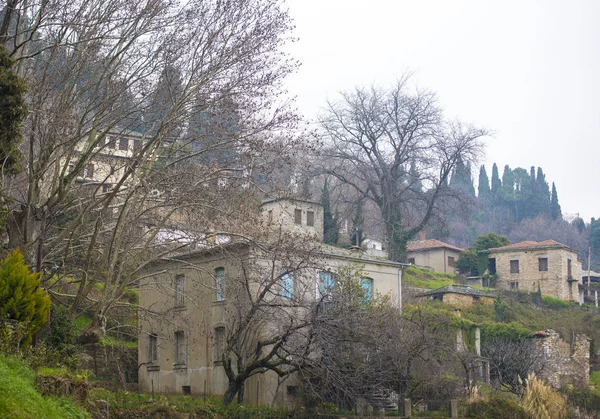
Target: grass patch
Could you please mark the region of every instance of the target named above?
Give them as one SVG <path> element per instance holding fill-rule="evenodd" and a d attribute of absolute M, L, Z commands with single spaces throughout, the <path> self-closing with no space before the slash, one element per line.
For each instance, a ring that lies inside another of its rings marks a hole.
<path fill-rule="evenodd" d="M 421 268 L 415 266 L 411 266 L 403 270 L 403 280 L 409 287 L 433 289 L 441 288 L 442 287 L 455 284 L 455 275 L 447 273 L 440 273 Z"/>
<path fill-rule="evenodd" d="M 120 340 L 115 337 L 110 335 L 105 335 L 100 341 L 101 344 L 105 345 L 120 346 L 124 346 L 128 348 L 137 348 L 138 346 L 138 342 L 134 341 Z"/>
<path fill-rule="evenodd" d="M 86 411 L 75 403 L 72 399 L 64 397 L 60 398 L 42 396 L 38 391 L 35 385 L 35 373 L 24 365 L 22 361 L 14 358 L 0 356 L 0 403 L 0 417 L 12 417 L 26 419 L 35 419 L 39 418 L 52 419 L 89 418 L 90 416 Z"/>
<path fill-rule="evenodd" d="M 92 390 L 88 398 L 88 409 L 93 412 L 105 412 L 107 402 L 113 411 L 127 411 L 131 413 L 145 414 L 149 417 L 169 417 L 169 414 L 176 414 L 181 413 L 194 414 L 201 417 L 249 418 L 290 418 L 290 413 L 287 409 L 250 405 L 238 405 L 234 403 L 228 406 L 222 405 L 219 398 L 211 397 L 206 399 L 186 396 L 156 394 L 153 398 L 151 394 L 124 392 L 115 393 L 101 388 Z"/>
<path fill-rule="evenodd" d="M 77 332 L 77 334 L 81 334 L 79 333 L 92 322 L 92 318 L 90 316 L 83 314 L 76 318 L 73 323 L 75 328 Z"/>

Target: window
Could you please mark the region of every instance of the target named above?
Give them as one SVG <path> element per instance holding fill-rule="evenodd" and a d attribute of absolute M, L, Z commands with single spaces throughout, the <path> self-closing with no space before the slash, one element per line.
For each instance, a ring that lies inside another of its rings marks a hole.
<path fill-rule="evenodd" d="M 222 362 L 222 356 L 224 351 L 225 343 L 225 327 L 218 327 L 214 329 L 214 362 Z"/>
<path fill-rule="evenodd" d="M 295 209 L 294 220 L 295 224 L 300 225 L 301 225 L 302 221 L 302 210 L 300 209 Z"/>
<path fill-rule="evenodd" d="M 314 212 L 312 211 L 307 211 L 307 226 L 314 226 Z"/>
<path fill-rule="evenodd" d="M 519 260 L 510 260 L 510 273 L 519 273 Z"/>
<path fill-rule="evenodd" d="M 185 275 L 181 274 L 182 275 L 176 275 L 175 280 L 175 306 L 178 307 L 183 307 L 185 303 L 184 295 L 184 291 Z"/>
<path fill-rule="evenodd" d="M 141 147 L 141 141 L 139 140 L 134 140 L 133 143 L 133 149 L 134 153 L 139 151 Z"/>
<path fill-rule="evenodd" d="M 333 293 L 333 289 L 335 285 L 335 281 L 333 273 L 329 272 L 320 272 L 319 274 L 318 293 L 317 298 L 320 298 L 324 296 L 330 295 Z"/>
<path fill-rule="evenodd" d="M 518 290 L 519 286 L 519 283 L 515 281 L 511 281 L 513 282 L 510 282 L 510 289 L 513 290 Z"/>
<path fill-rule="evenodd" d="M 295 286 L 294 281 L 294 276 L 293 272 L 289 272 L 288 270 L 284 269 L 281 276 L 281 286 L 282 284 L 281 298 L 284 300 L 292 300 L 294 297 L 294 290 Z"/>
<path fill-rule="evenodd" d="M 102 187 L 102 192 L 105 193 L 109 192 L 111 190 L 111 186 L 113 185 L 110 184 L 103 184 Z"/>
<path fill-rule="evenodd" d="M 158 360 L 158 336 L 155 334 L 150 334 L 149 336 L 148 357 L 148 362 L 152 363 Z"/>
<path fill-rule="evenodd" d="M 185 341 L 185 336 L 183 331 L 176 331 L 175 334 L 175 364 L 187 364 L 187 347 Z"/>
<path fill-rule="evenodd" d="M 85 176 L 88 178 L 93 178 L 94 174 L 94 165 L 90 163 L 91 164 L 87 164 L 86 169 Z"/>
<path fill-rule="evenodd" d="M 547 272 L 548 270 L 548 258 L 538 258 L 539 271 L 542 272 Z"/>
<path fill-rule="evenodd" d="M 572 263 L 571 259 L 567 259 L 567 273 L 568 279 L 571 279 L 572 277 Z"/>
<path fill-rule="evenodd" d="M 454 267 L 454 263 L 455 261 L 454 257 L 452 257 L 448 256 L 448 264 L 447 262 L 448 267 L 452 268 Z"/>
<path fill-rule="evenodd" d="M 122 150 L 127 151 L 129 146 L 129 140 L 126 138 L 120 138 L 119 141 L 119 150 Z"/>
<path fill-rule="evenodd" d="M 116 137 L 108 137 L 108 142 L 107 144 L 108 148 L 113 149 L 117 148 L 116 147 Z"/>
<path fill-rule="evenodd" d="M 408 258 L 408 263 L 414 265 L 415 263 L 415 258 Z"/>
<path fill-rule="evenodd" d="M 494 258 L 488 258 L 488 269 L 489 273 L 493 275 L 496 274 L 496 259 Z"/>
<path fill-rule="evenodd" d="M 369 278 L 362 278 L 360 281 L 360 285 L 361 287 L 364 291 L 364 297 L 365 301 L 369 301 L 372 299 L 373 293 L 373 279 Z"/>
<path fill-rule="evenodd" d="M 222 267 L 220 267 L 215 269 L 216 291 L 216 300 L 219 301 L 223 301 L 225 298 L 224 291 L 225 293 L 225 269 Z"/>

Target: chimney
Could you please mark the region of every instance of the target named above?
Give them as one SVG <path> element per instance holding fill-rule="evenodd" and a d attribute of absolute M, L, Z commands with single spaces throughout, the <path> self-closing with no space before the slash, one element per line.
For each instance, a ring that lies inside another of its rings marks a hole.
<path fill-rule="evenodd" d="M 426 235 L 425 230 L 421 230 L 419 234 L 419 240 L 421 240 L 422 241 L 426 239 Z"/>

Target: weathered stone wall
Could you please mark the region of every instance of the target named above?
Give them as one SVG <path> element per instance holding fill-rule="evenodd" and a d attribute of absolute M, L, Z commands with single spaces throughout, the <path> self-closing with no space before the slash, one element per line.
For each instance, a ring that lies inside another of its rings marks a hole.
<path fill-rule="evenodd" d="M 95 377 L 102 380 L 118 382 L 124 385 L 127 383 L 137 383 L 138 379 L 138 349 L 115 345 L 93 344 L 84 346 L 86 354 L 90 356 L 84 362 L 83 368 L 87 369 L 93 372 Z"/>
<path fill-rule="evenodd" d="M 540 249 L 538 250 L 519 250 L 504 252 L 490 253 L 489 258 L 496 258 L 496 272 L 498 277 L 497 286 L 503 289 L 516 289 L 510 284 L 518 284 L 519 291 L 536 292 L 539 286 L 543 295 L 566 300 L 579 301 L 578 285 L 581 284 L 581 264 L 577 258 L 577 254 L 566 249 Z M 539 258 L 548 258 L 548 271 L 539 271 Z M 519 260 L 519 273 L 510 273 L 510 260 Z M 568 281 L 568 260 L 571 260 L 571 273 L 572 281 Z"/>
<path fill-rule="evenodd" d="M 323 240 L 324 217 L 323 208 L 320 204 L 307 201 L 297 200 L 277 200 L 263 204 L 263 216 L 268 227 L 276 231 L 280 229 L 296 234 L 309 235 L 319 241 Z M 295 212 L 296 208 L 302 212 L 300 225 L 295 223 Z M 313 226 L 307 226 L 308 212 L 312 212 L 314 219 Z"/>
<path fill-rule="evenodd" d="M 468 295 L 457 294 L 451 293 L 447 293 L 443 295 L 443 302 L 445 303 L 454 305 L 462 307 L 467 307 L 473 305 L 474 301 L 472 296 Z"/>
<path fill-rule="evenodd" d="M 549 329 L 535 337 L 535 346 L 539 353 L 540 361 L 543 365 L 542 370 L 537 374 L 555 388 L 561 388 L 568 384 L 572 385 L 579 388 L 585 388 L 589 385 L 590 355 L 590 340 L 586 335 L 580 334 L 576 335 L 572 343 L 563 340 L 558 333 L 551 329 Z"/>

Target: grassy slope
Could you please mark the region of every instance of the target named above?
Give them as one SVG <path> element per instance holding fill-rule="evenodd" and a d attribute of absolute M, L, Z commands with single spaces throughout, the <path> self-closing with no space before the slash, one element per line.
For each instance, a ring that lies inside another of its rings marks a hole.
<path fill-rule="evenodd" d="M 410 287 L 420 288 L 435 289 L 454 284 L 455 282 L 455 275 L 451 274 L 434 272 L 427 269 L 412 266 L 405 269 L 403 273 L 403 280 L 406 285 Z"/>
<path fill-rule="evenodd" d="M 511 321 L 517 322 L 527 329 L 533 332 L 546 329 L 553 329 L 560 333 L 565 340 L 572 341 L 572 332 L 585 334 L 593 340 L 593 346 L 600 342 L 600 315 L 590 310 L 580 309 L 576 304 L 545 297 L 541 302 L 532 294 L 519 292 L 502 294 L 500 299 L 510 306 Z M 482 323 L 496 320 L 496 313 L 493 305 L 478 304 L 470 308 L 462 308 L 462 317 L 476 323 Z"/>
<path fill-rule="evenodd" d="M 89 418 L 89 414 L 82 408 L 78 406 L 69 398 L 44 397 L 37 390 L 35 384 L 35 373 L 24 365 L 21 361 L 14 358 L 0 356 L 0 418 L 16 417 L 26 419 L 50 419 Z"/>

